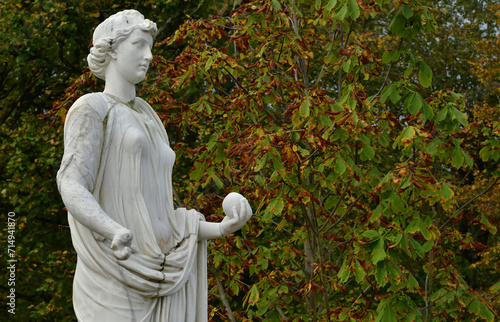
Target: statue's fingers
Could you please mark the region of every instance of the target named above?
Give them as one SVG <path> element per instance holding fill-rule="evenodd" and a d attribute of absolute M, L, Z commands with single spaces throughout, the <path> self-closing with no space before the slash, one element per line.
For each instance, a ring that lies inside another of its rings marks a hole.
<path fill-rule="evenodd" d="M 122 247 L 116 247 L 114 251 L 114 257 L 120 260 L 124 260 L 129 258 L 131 254 L 131 251 L 129 247 L 126 246 Z"/>
<path fill-rule="evenodd" d="M 235 205 L 232 209 L 233 213 L 233 218 L 234 218 L 236 222 L 240 220 L 240 215 L 237 210 L 236 206 Z"/>
<path fill-rule="evenodd" d="M 240 201 L 240 219 L 246 219 L 247 215 L 247 211 L 246 204 L 247 202 L 245 198 L 242 198 Z"/>
<path fill-rule="evenodd" d="M 129 242 L 129 239 L 124 236 L 121 236 L 118 241 L 117 244 L 123 247 Z"/>
<path fill-rule="evenodd" d="M 247 199 L 246 198 L 241 200 L 242 218 L 243 220 L 244 218 L 245 222 L 249 220 L 252 214 L 252 212 Z"/>

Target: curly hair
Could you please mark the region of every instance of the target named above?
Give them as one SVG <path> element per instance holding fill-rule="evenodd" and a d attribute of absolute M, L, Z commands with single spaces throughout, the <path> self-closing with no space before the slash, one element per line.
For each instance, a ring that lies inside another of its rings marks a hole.
<path fill-rule="evenodd" d="M 91 71 L 99 78 L 105 80 L 105 73 L 111 58 L 109 53 L 117 48 L 120 43 L 124 40 L 137 28 L 149 33 L 155 38 L 157 31 L 157 27 L 155 23 L 146 18 L 139 12 L 135 10 L 124 10 L 109 17 L 96 27 L 93 36 L 93 45 L 87 58 L 88 64 Z"/>

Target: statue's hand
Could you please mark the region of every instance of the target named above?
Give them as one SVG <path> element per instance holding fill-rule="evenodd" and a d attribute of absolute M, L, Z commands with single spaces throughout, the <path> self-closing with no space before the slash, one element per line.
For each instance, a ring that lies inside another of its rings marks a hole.
<path fill-rule="evenodd" d="M 240 198 L 238 206 L 233 206 L 229 211 L 225 211 L 225 215 L 226 215 L 220 224 L 220 230 L 222 235 L 226 236 L 238 230 L 245 225 L 245 223 L 253 216 L 252 210 L 246 198 Z"/>
<path fill-rule="evenodd" d="M 117 232 L 114 236 L 111 244 L 111 248 L 116 259 L 121 260 L 125 260 L 129 258 L 131 254 L 131 242 L 133 238 L 133 234 L 130 230 L 123 228 Z"/>

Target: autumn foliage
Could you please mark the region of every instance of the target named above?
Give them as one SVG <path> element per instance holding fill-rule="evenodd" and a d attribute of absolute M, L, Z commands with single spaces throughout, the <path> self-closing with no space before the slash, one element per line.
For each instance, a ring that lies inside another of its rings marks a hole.
<path fill-rule="evenodd" d="M 234 190 L 244 193 L 252 203 L 256 213 L 255 219 L 242 232 L 212 246 L 212 287 L 226 305 L 226 312 L 215 306 L 212 313 L 234 319 L 363 320 L 368 321 L 478 319 L 493 321 L 497 312 L 493 299 L 498 296 L 500 284 L 492 281 L 480 291 L 471 285 L 464 273 L 461 252 L 481 252 L 487 248 L 475 235 L 460 228 L 464 220 L 475 231 L 497 233 L 498 215 L 484 198 L 498 193 L 499 119 L 475 118 L 464 96 L 449 89 L 433 87 L 432 63 L 413 54 L 408 44 L 423 34 L 436 32 L 435 10 L 417 1 L 332 1 L 252 1 L 233 10 L 229 17 L 214 17 L 210 20 L 189 20 L 161 44 L 184 47 L 183 52 L 171 61 L 157 59 L 156 72 L 147 93 L 152 103 L 158 104 L 168 130 L 182 137 L 195 132 L 195 143 L 177 141 L 176 150 L 192 164 L 188 180 L 178 186 L 185 198 L 183 202 L 197 207 L 214 219 L 221 215 L 219 204 L 222 195 Z M 369 26 L 377 20 L 389 22 L 383 30 L 372 31 Z M 217 292 L 221 282 L 226 291 Z M 491 250 L 482 256 L 490 258 Z"/>
<path fill-rule="evenodd" d="M 499 202 L 500 116 L 498 105 L 498 37 L 477 37 L 477 58 L 466 73 L 475 77 L 473 94 L 442 86 L 448 77 L 434 67 L 445 62 L 433 42 L 440 34 L 445 10 L 429 1 L 369 0 L 243 1 L 224 16 L 196 19 L 189 18 L 170 36 L 157 42 L 151 70 L 139 93 L 159 112 L 178 157 L 174 182 L 177 204 L 200 210 L 210 222 L 222 219 L 221 201 L 226 194 L 234 190 L 246 195 L 256 215 L 240 232 L 209 244 L 209 318 L 215 320 L 262 321 L 496 321 L 500 313 L 500 244 L 496 229 L 500 224 Z M 62 118 L 74 98 L 95 87 L 95 78 L 87 72 L 70 87 L 51 112 L 52 117 Z M 498 17 L 489 24 L 498 29 Z M 494 14 L 495 5 L 485 10 Z"/>

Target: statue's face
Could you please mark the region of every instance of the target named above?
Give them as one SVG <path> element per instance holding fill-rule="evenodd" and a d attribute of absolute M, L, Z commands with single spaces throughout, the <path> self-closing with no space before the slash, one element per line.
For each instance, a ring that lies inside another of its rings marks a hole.
<path fill-rule="evenodd" d="M 151 34 L 140 29 L 135 29 L 129 36 L 129 37 L 122 41 L 115 50 L 115 56 L 114 54 L 115 63 L 113 67 L 118 69 L 119 74 L 129 82 L 135 85 L 145 78 L 150 62 L 153 59 L 151 50 L 153 45 L 153 38 Z"/>

